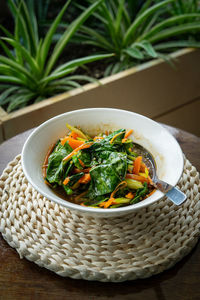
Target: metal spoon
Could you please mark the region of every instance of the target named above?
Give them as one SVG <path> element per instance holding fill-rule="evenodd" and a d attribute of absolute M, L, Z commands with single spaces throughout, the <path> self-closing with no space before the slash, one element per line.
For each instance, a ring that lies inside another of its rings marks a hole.
<path fill-rule="evenodd" d="M 136 143 L 134 143 L 134 146 L 144 155 L 145 162 L 148 167 L 150 167 L 150 174 L 155 188 L 156 188 L 165 194 L 165 196 L 175 204 L 178 205 L 182 204 L 186 199 L 187 198 L 185 194 L 181 191 L 175 187 L 161 180 L 157 177 L 156 168 L 156 164 L 154 159 L 150 152 L 147 150 L 142 146 Z"/>

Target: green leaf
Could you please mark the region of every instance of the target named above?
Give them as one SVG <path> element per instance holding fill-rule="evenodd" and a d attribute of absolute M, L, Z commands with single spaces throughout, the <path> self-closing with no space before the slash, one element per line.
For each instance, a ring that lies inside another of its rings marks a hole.
<path fill-rule="evenodd" d="M 139 202 L 148 192 L 148 187 L 146 181 L 144 184 L 144 187 L 140 189 L 138 189 L 135 196 L 130 202 L 130 204 L 134 204 Z"/>
<path fill-rule="evenodd" d="M 154 36 L 149 38 L 149 42 L 152 43 L 154 43 L 160 40 L 168 38 L 172 36 L 176 36 L 180 34 L 182 34 L 193 31 L 200 30 L 200 24 L 199 22 L 197 23 L 193 23 L 182 25 L 172 27 L 172 28 L 161 31 L 161 32 Z"/>
<path fill-rule="evenodd" d="M 115 49 L 116 47 L 115 51 L 117 51 L 118 47 L 118 36 L 116 34 L 115 29 L 114 18 L 111 13 L 107 8 L 104 2 L 101 7 L 103 12 L 104 17 L 105 16 L 107 23 L 106 21 L 106 25 L 107 31 L 108 31 L 113 44 L 114 44 Z"/>
<path fill-rule="evenodd" d="M 0 39 L 0 44 L 3 49 L 5 53 L 10 59 L 15 60 L 15 58 L 11 51 L 9 49 L 4 42 Z"/>
<path fill-rule="evenodd" d="M 124 4 L 125 0 L 120 0 L 119 3 L 118 9 L 115 22 L 115 28 L 116 34 L 118 34 L 120 29 L 120 25 L 121 23 L 124 10 Z"/>
<path fill-rule="evenodd" d="M 27 62 L 30 66 L 32 70 L 31 71 L 37 74 L 39 73 L 39 69 L 38 65 L 36 61 L 26 49 L 18 42 L 12 39 L 6 38 L 2 38 L 6 41 L 21 53 L 21 57 L 22 55 L 23 57 Z"/>
<path fill-rule="evenodd" d="M 69 74 L 75 71 L 76 69 L 76 67 L 71 67 L 73 68 L 67 68 L 67 69 L 56 73 L 52 73 L 52 74 L 48 76 L 43 78 L 40 82 L 40 84 L 46 84 L 53 80 L 54 80 L 64 77 Z"/>
<path fill-rule="evenodd" d="M 97 166 L 93 167 L 90 172 L 91 178 L 91 183 L 90 192 L 92 195 L 92 197 L 97 196 L 104 195 L 109 193 L 113 191 L 116 187 L 124 178 L 126 173 L 127 167 L 126 159 L 126 155 L 122 153 L 118 152 L 110 152 L 110 154 L 106 162 Z"/>
<path fill-rule="evenodd" d="M 69 183 L 66 185 L 64 186 L 67 187 L 67 186 L 72 188 L 73 190 L 73 185 L 77 183 L 78 181 L 84 174 L 85 173 L 81 172 L 70 176 L 69 179 Z"/>
<path fill-rule="evenodd" d="M 0 28 L 4 33 L 6 36 L 13 39 L 14 37 L 4 26 L 0 24 Z"/>
<path fill-rule="evenodd" d="M 42 60 L 41 53 L 42 49 L 41 51 L 43 43 L 43 39 L 41 38 L 38 45 L 36 54 L 36 58 L 35 58 L 38 65 L 39 67 L 40 65 L 40 70 L 43 70 L 44 68 L 43 64 L 42 66 Z"/>
<path fill-rule="evenodd" d="M 18 108 L 22 108 L 23 107 L 29 102 L 32 97 L 32 94 L 28 94 L 30 95 L 25 95 L 15 96 L 14 101 L 10 102 L 9 107 L 8 105 L 7 112 L 9 113 L 14 110 Z"/>
<path fill-rule="evenodd" d="M 152 45 L 147 41 L 143 41 L 140 43 L 135 43 L 135 45 L 137 45 L 139 47 L 144 49 L 148 55 L 154 58 L 158 57 L 157 56 L 157 54 Z"/>
<path fill-rule="evenodd" d="M 8 98 L 10 94 L 11 94 L 18 89 L 20 88 L 18 87 L 12 87 L 10 88 L 5 90 L 0 96 L 0 105 L 1 105 L 5 104 L 6 98 Z"/>
<path fill-rule="evenodd" d="M 56 69 L 55 69 L 53 73 L 57 73 L 69 68 L 78 67 L 87 63 L 93 62 L 99 60 L 106 58 L 112 57 L 115 54 L 102 54 L 98 55 L 94 55 L 81 58 L 76 59 L 66 63 L 62 65 Z"/>
<path fill-rule="evenodd" d="M 77 80 L 86 81 L 94 83 L 98 83 L 100 82 L 96 79 L 85 75 L 71 75 L 73 76 L 68 76 L 67 79 L 72 80 Z"/>
<path fill-rule="evenodd" d="M 98 45 L 105 46 L 104 49 L 109 49 L 107 50 L 113 51 L 113 48 L 103 35 L 102 35 L 95 30 L 86 26 L 82 26 L 80 31 L 85 33 L 88 34 L 92 39 L 96 38 L 95 39 L 93 42 L 97 41 Z M 85 39 L 87 43 L 87 36 Z"/>
<path fill-rule="evenodd" d="M 39 40 L 38 31 L 38 23 L 41 24 L 40 23 L 41 19 L 42 18 L 38 17 L 38 21 L 37 23 L 37 20 L 35 12 L 35 8 L 34 1 L 32 0 L 26 0 L 26 3 L 29 14 L 30 20 L 32 25 L 35 38 L 37 46 L 38 44 L 38 38 Z M 42 5 L 42 1 L 37 1 L 38 3 L 38 7 L 40 4 L 40 6 Z M 44 2 L 48 2 L 47 0 Z"/>
<path fill-rule="evenodd" d="M 188 19 L 190 20 L 194 18 L 200 18 L 200 13 L 196 13 L 194 14 L 186 14 L 169 18 L 168 19 L 161 22 L 152 28 L 150 31 L 143 35 L 139 37 L 138 41 L 145 39 L 147 39 L 152 36 L 153 36 L 157 33 L 161 32 L 162 29 L 172 25 L 177 24 L 177 26 L 179 26 L 179 22 L 182 21 L 184 21 Z"/>
<path fill-rule="evenodd" d="M 114 74 L 118 73 L 119 69 L 120 71 L 121 63 L 120 62 L 116 62 L 113 66 L 111 73 L 111 75 Z"/>
<path fill-rule="evenodd" d="M 172 57 L 171 56 L 166 54 L 158 53 L 158 58 L 162 59 L 164 61 L 170 65 L 175 71 L 176 68 L 176 64 L 175 66 L 174 62 L 176 59 Z"/>
<path fill-rule="evenodd" d="M 82 86 L 78 83 L 74 81 L 70 80 L 66 80 L 66 85 L 70 86 L 74 88 L 81 88 Z"/>
<path fill-rule="evenodd" d="M 47 33 L 44 40 L 42 45 L 41 48 L 41 62 L 42 66 L 43 66 L 45 62 L 51 45 L 53 36 L 62 18 L 64 13 L 69 5 L 71 1 L 72 0 L 68 0 L 52 24 Z"/>
<path fill-rule="evenodd" d="M 104 77 L 106 77 L 110 75 L 112 71 L 112 69 L 115 64 L 114 63 L 110 63 L 106 68 L 104 72 Z"/>
<path fill-rule="evenodd" d="M 10 59 L 0 55 L 0 62 L 11 67 L 15 70 L 20 72 L 25 75 L 28 80 L 32 83 L 37 83 L 34 77 L 35 76 L 32 76 L 30 72 L 29 72 L 23 67 L 18 63 L 14 61 L 13 61 Z"/>
<path fill-rule="evenodd" d="M 146 10 L 136 18 L 134 22 L 131 25 L 127 31 L 124 38 L 123 43 L 124 46 L 128 46 L 127 45 L 132 37 L 133 40 L 134 36 L 134 35 L 139 25 L 143 23 L 147 18 L 148 17 L 157 11 L 164 6 L 165 6 L 170 3 L 174 1 L 175 0 L 165 0 L 167 1 L 162 1 L 162 2 L 155 5 L 154 5 Z"/>
<path fill-rule="evenodd" d="M 76 20 L 72 22 L 70 26 L 66 30 L 63 34 L 59 41 L 57 43 L 49 60 L 47 65 L 45 75 L 48 75 L 52 69 L 58 58 L 65 47 L 74 34 L 83 23 L 93 12 L 103 0 L 98 0 L 81 14 Z"/>
<path fill-rule="evenodd" d="M 48 161 L 47 175 L 46 176 L 47 180 L 51 183 L 57 183 L 61 186 L 64 179 L 65 169 L 66 164 L 67 163 L 63 162 L 63 158 L 73 151 L 71 150 L 74 150 L 70 147 L 68 143 L 64 143 L 66 144 L 63 146 L 59 143 L 54 150 L 50 155 Z"/>
<path fill-rule="evenodd" d="M 14 39 L 18 42 L 20 43 L 20 28 L 19 30 L 20 27 L 19 22 L 19 18 L 17 15 L 15 22 L 15 27 L 14 31 L 15 35 L 13 39 L 14 41 Z M 22 65 L 23 65 L 23 58 L 20 51 L 17 50 L 19 49 L 14 49 L 16 58 L 16 62 Z M 23 42 L 26 44 L 26 40 L 27 39 L 23 37 L 22 40 L 23 38 Z M 26 45 L 26 47 L 28 48 L 26 49 L 30 49 L 31 48 Z M 22 35 L 23 36 L 23 33 Z"/>
<path fill-rule="evenodd" d="M 107 24 L 107 21 L 103 14 L 99 13 L 96 12 L 98 11 L 94 11 L 92 14 L 92 16 L 93 16 L 98 19 L 98 20 L 104 24 Z M 81 5 L 77 4 L 76 3 L 76 7 L 80 8 L 82 11 L 85 11 L 87 8 Z M 92 3 L 91 0 L 90 3 Z M 101 7 L 100 5 L 99 8 Z"/>
<path fill-rule="evenodd" d="M 128 49 L 124 50 L 125 53 L 134 58 L 139 59 L 143 59 L 144 57 L 143 53 L 136 47 L 129 47 L 131 48 L 126 48 Z"/>
<path fill-rule="evenodd" d="M 137 15 L 137 17 L 145 12 L 152 4 L 152 0 L 146 0 L 148 1 L 144 1 L 144 3 L 139 11 Z"/>
<path fill-rule="evenodd" d="M 23 42 L 27 44 L 26 45 L 29 51 L 31 51 L 31 43 L 29 35 L 27 28 L 27 25 L 24 18 L 22 13 L 21 12 L 22 3 L 21 1 L 18 8 L 13 1 L 9 0 L 8 1 L 9 5 L 14 15 L 15 21 L 17 25 L 15 28 L 15 36 L 18 41 L 19 41 L 20 32 L 22 34 L 23 38 Z"/>
<path fill-rule="evenodd" d="M 36 54 L 38 41 L 38 37 L 36 33 L 37 32 L 34 32 L 32 23 L 31 22 L 31 17 L 28 11 L 26 4 L 22 0 L 22 7 L 24 20 L 26 25 L 30 40 L 31 48 L 31 52 L 34 56 Z"/>
<path fill-rule="evenodd" d="M 200 42 L 196 41 L 193 41 L 184 40 L 180 41 L 174 41 L 170 42 L 170 41 L 156 45 L 153 47 L 157 50 L 164 50 L 172 48 L 177 48 L 181 47 L 182 48 L 187 47 L 196 48 L 200 48 Z"/>
<path fill-rule="evenodd" d="M 0 82 L 12 83 L 18 85 L 24 85 L 24 82 L 17 78 L 12 76 L 1 76 L 0 74 Z"/>

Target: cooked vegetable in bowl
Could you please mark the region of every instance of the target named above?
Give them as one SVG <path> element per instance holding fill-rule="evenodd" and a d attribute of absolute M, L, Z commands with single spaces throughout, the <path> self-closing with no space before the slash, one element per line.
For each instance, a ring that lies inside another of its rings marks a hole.
<path fill-rule="evenodd" d="M 70 131 L 67 135 L 59 139 L 55 144 L 51 146 L 45 158 L 43 166 L 43 176 L 47 184 L 61 197 L 68 201 L 84 206 L 100 208 L 116 208 L 137 203 L 142 200 L 153 194 L 155 190 L 152 184 L 149 172 L 149 168 L 145 163 L 145 153 L 140 153 L 135 143 L 129 137 L 133 131 L 132 129 L 128 131 L 121 129 L 111 132 L 105 132 L 91 138 L 81 130 L 68 124 L 66 125 Z"/>
<path fill-rule="evenodd" d="M 92 217 L 118 217 L 132 213 L 154 203 L 163 197 L 163 193 L 158 190 L 154 191 L 151 183 L 152 173 L 147 157 L 136 144 L 140 145 L 154 156 L 156 164 L 158 177 L 172 185 L 176 185 L 183 171 L 183 155 L 179 145 L 172 135 L 162 126 L 156 122 L 142 115 L 128 111 L 109 108 L 92 108 L 76 110 L 64 113 L 48 120 L 35 129 L 28 138 L 22 150 L 22 166 L 24 174 L 29 182 L 39 193 L 38 197 L 44 196 L 49 206 L 52 201 L 59 206 L 54 205 L 54 209 L 61 209 L 60 206 L 74 212 Z M 66 129 L 66 123 L 73 126 Z M 109 209 L 101 209 L 107 206 Z"/>

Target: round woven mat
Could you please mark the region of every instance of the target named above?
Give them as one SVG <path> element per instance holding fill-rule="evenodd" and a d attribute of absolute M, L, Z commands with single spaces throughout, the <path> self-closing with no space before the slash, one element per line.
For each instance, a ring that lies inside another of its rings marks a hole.
<path fill-rule="evenodd" d="M 0 179 L 0 230 L 4 238 L 10 246 L 16 249 L 21 258 L 25 258 L 60 275 L 78 279 L 118 282 L 122 281 L 148 277 L 161 272 L 169 268 L 191 251 L 198 239 L 200 232 L 200 185 L 199 174 L 189 161 L 185 159 L 184 173 L 179 183 L 180 189 L 187 194 L 187 201 L 181 206 L 176 206 L 164 197 L 161 201 L 130 215 L 124 217 L 107 219 L 87 217 L 76 214 L 50 201 L 39 194 L 27 181 L 23 173 L 19 154 L 5 169 Z"/>

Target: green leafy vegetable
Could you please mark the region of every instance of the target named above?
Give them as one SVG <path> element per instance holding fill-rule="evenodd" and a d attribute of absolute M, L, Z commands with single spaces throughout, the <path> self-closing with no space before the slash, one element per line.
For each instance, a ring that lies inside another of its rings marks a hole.
<path fill-rule="evenodd" d="M 66 142 L 64 146 L 63 146 L 59 143 L 49 157 L 48 161 L 48 165 L 46 179 L 51 183 L 58 183 L 60 186 L 62 182 L 62 178 L 64 174 L 65 170 L 66 163 L 65 163 L 62 161 L 65 156 L 72 152 L 72 148 Z"/>
<path fill-rule="evenodd" d="M 91 178 L 91 183 L 89 196 L 92 197 L 98 196 L 100 195 L 104 195 L 112 192 L 116 187 L 124 178 L 126 174 L 127 169 L 126 156 L 125 154 L 116 152 L 110 152 L 110 154 L 108 158 L 107 159 L 106 163 L 101 164 L 92 168 L 90 172 Z"/>
<path fill-rule="evenodd" d="M 90 146 L 85 149 L 76 148 L 72 149 L 68 143 L 68 141 L 64 143 L 64 147 L 61 143 L 63 139 L 56 146 L 48 159 L 48 165 L 46 179 L 55 188 L 58 186 L 64 190 L 67 196 L 70 201 L 81 201 L 86 206 L 110 208 L 115 208 L 136 203 L 142 200 L 152 189 L 150 185 L 151 181 L 147 180 L 148 170 L 144 163 L 142 173 L 145 177 L 141 175 L 133 174 L 135 159 L 139 153 L 134 153 L 134 156 L 130 155 L 135 145 L 131 139 L 127 141 L 124 137 L 126 133 L 126 129 L 121 129 L 108 134 L 110 135 L 101 134 L 102 139 L 90 138 Z M 76 144 L 74 140 L 79 138 L 82 134 L 81 130 L 78 136 L 71 137 L 73 146 Z M 62 160 L 71 152 L 71 159 L 67 161 Z M 88 143 L 88 140 L 84 142 L 82 143 Z"/>
<path fill-rule="evenodd" d="M 146 182 L 145 181 L 144 185 L 145 186 L 137 190 L 136 195 L 130 202 L 130 204 L 134 204 L 140 201 L 148 192 L 148 187 Z"/>

